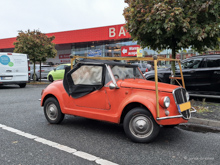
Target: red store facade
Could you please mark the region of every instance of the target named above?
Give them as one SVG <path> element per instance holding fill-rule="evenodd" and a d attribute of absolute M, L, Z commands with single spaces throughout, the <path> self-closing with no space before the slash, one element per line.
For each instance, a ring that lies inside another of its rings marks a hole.
<path fill-rule="evenodd" d="M 65 63 L 69 63 L 70 61 L 69 55 L 72 54 L 83 56 L 93 56 L 114 57 L 118 57 L 123 56 L 121 57 L 132 56 L 137 56 L 137 50 L 140 46 L 135 42 L 132 41 L 129 34 L 125 29 L 124 24 L 115 25 L 100 27 L 84 29 L 68 31 L 58 32 L 52 33 L 48 33 L 45 35 L 51 36 L 55 36 L 54 42 L 56 45 L 57 52 L 58 52 L 56 57 L 47 59 L 47 62 L 51 62 L 55 64 Z M 13 52 L 14 48 L 13 44 L 16 40 L 16 37 L 12 38 L 0 39 L 0 52 Z M 157 52 L 144 47 L 143 56 L 151 56 L 157 54 Z M 171 50 L 166 50 L 160 53 L 160 54 L 167 57 L 171 54 Z M 188 58 L 194 54 L 186 54 L 182 58 Z M 176 56 L 181 59 L 180 55 Z"/>

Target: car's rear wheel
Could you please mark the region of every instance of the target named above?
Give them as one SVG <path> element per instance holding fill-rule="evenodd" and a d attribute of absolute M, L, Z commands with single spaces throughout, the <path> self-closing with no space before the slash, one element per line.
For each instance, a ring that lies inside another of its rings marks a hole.
<path fill-rule="evenodd" d="M 53 124 L 57 124 L 61 122 L 62 122 L 62 121 L 64 118 L 64 114 L 62 113 L 58 102 L 55 98 L 51 97 L 47 99 L 44 104 L 44 114 L 49 123 Z"/>
<path fill-rule="evenodd" d="M 49 78 L 48 78 L 50 82 L 53 82 L 54 81 L 52 75 L 49 75 Z"/>
<path fill-rule="evenodd" d="M 35 77 L 36 77 L 35 80 L 38 81 L 38 78 L 36 74 Z M 32 77 L 33 81 L 34 80 L 34 74 Z"/>
<path fill-rule="evenodd" d="M 148 110 L 147 110 L 143 108 L 137 107 L 128 112 L 125 117 L 124 120 L 123 124 L 124 130 L 126 134 L 132 141 L 137 142 L 150 142 L 155 139 L 155 138 L 158 134 L 160 129 L 160 127 L 155 121 L 153 117 Z"/>
<path fill-rule="evenodd" d="M 21 88 L 25 88 L 26 87 L 26 83 L 21 83 L 23 84 L 19 84 L 20 89 Z"/>

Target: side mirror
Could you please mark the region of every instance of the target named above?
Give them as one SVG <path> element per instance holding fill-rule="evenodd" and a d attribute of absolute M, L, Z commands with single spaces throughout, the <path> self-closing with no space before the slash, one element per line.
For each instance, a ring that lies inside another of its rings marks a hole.
<path fill-rule="evenodd" d="M 56 68 L 54 68 L 54 71 L 56 71 Z"/>
<path fill-rule="evenodd" d="M 109 86 L 110 89 L 115 89 L 116 87 L 117 86 L 113 83 L 110 83 Z"/>

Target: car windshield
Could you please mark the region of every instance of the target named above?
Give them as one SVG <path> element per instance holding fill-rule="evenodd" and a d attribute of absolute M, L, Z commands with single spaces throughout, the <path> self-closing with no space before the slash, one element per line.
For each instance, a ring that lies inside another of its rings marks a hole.
<path fill-rule="evenodd" d="M 181 65 L 182 69 L 192 69 L 190 68 L 195 69 L 199 68 L 199 66 L 202 60 L 202 58 L 196 58 L 194 59 L 186 60 L 181 62 Z M 178 63 L 176 66 L 177 71 L 178 70 L 180 69 Z"/>
<path fill-rule="evenodd" d="M 136 78 L 140 79 L 144 79 L 143 75 L 142 74 L 139 70 L 138 67 L 134 66 L 110 66 L 113 74 L 116 80 L 116 81 L 122 79 L 132 79 L 130 78 L 134 79 Z"/>

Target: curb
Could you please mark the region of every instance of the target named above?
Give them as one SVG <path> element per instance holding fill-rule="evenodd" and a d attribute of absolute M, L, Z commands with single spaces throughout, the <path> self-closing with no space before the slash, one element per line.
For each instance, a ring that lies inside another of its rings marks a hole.
<path fill-rule="evenodd" d="M 198 118 L 192 117 L 193 118 L 189 119 L 188 123 L 197 124 L 206 126 L 215 127 L 220 129 L 220 121 L 213 120 L 207 119 Z"/>
<path fill-rule="evenodd" d="M 178 127 L 182 129 L 191 131 L 196 132 L 201 132 L 205 133 L 208 132 L 219 133 L 220 131 L 220 121 L 213 120 L 200 118 L 192 118 L 190 119 L 189 119 L 188 123 L 183 123 L 178 126 Z"/>
<path fill-rule="evenodd" d="M 31 83 L 27 83 L 27 85 L 49 85 L 51 83 L 47 82 L 37 82 L 33 83 L 35 82 L 29 82 Z"/>

